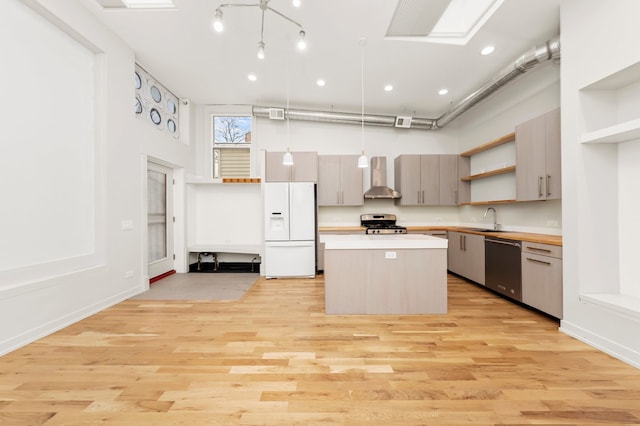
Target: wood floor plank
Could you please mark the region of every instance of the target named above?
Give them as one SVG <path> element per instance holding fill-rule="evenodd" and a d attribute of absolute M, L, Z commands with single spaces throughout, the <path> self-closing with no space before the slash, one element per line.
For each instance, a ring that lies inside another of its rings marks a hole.
<path fill-rule="evenodd" d="M 0 358 L 0 425 L 189 425 L 452 425 L 539 424 L 562 426 L 640 425 L 640 371 L 558 331 L 558 322 L 539 313 L 516 305 L 454 275 L 448 277 L 448 313 L 444 315 L 324 315 L 323 277 L 312 279 L 260 280 L 238 301 L 153 301 L 130 299 Z"/>

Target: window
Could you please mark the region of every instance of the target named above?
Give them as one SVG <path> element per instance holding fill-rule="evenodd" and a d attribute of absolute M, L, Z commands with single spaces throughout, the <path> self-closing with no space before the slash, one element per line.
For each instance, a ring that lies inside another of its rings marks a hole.
<path fill-rule="evenodd" d="M 156 128 L 165 132 L 175 138 L 179 138 L 179 133 L 178 102 L 178 98 L 160 84 L 146 71 L 136 64 L 134 77 L 135 99 L 135 113 L 137 117 L 144 118 Z"/>
<path fill-rule="evenodd" d="M 252 117 L 248 116 L 212 115 L 213 164 L 213 178 L 238 177 L 250 177 L 251 171 L 251 141 Z"/>

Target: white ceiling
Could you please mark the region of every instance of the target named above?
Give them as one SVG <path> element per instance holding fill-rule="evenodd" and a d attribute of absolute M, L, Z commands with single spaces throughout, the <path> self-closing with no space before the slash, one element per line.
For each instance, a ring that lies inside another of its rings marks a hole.
<path fill-rule="evenodd" d="M 172 10 L 105 10 L 94 0 L 79 0 L 118 35 L 135 51 L 137 61 L 178 97 L 200 104 L 247 104 L 269 106 L 286 106 L 288 84 L 291 107 L 357 112 L 361 109 L 361 47 L 359 41 L 363 36 L 367 40 L 364 50 L 364 93 L 366 113 L 436 118 L 446 111 L 450 105 L 464 98 L 529 49 L 559 35 L 559 0 L 507 0 L 466 46 L 384 40 L 397 4 L 397 0 L 302 0 L 301 8 L 294 8 L 289 0 L 271 0 L 270 6 L 299 22 L 307 33 L 308 50 L 300 52 L 294 47 L 299 28 L 269 11 L 265 16 L 264 41 L 266 45 L 266 58 L 262 62 L 256 56 L 260 33 L 260 8 L 224 8 L 225 33 L 219 34 L 211 29 L 211 20 L 215 10 L 221 3 L 258 3 L 258 0 L 173 0 L 177 7 Z M 494 44 L 497 50 L 487 57 L 478 53 L 486 44 Z M 247 78 L 248 73 L 256 73 L 258 80 L 251 83 Z M 319 77 L 327 81 L 325 88 L 315 85 Z M 445 86 L 450 92 L 442 97 L 436 92 Z M 384 92 L 386 83 L 394 86 L 393 92 Z"/>

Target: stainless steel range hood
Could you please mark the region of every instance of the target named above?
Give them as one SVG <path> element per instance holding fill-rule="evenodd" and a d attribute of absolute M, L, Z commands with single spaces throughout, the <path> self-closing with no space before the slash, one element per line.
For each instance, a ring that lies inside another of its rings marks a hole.
<path fill-rule="evenodd" d="M 387 180 L 386 157 L 371 157 L 371 168 L 370 172 L 371 178 L 371 188 L 365 192 L 364 197 L 366 199 L 396 199 L 401 198 L 401 194 L 393 189 L 387 186 Z"/>

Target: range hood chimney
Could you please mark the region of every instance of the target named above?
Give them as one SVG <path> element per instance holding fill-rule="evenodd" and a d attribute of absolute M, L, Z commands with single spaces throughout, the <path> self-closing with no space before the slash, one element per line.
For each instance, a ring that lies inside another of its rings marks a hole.
<path fill-rule="evenodd" d="M 371 188 L 364 193 L 364 199 L 396 199 L 401 198 L 401 194 L 398 192 L 387 186 L 387 180 L 386 157 L 371 157 L 371 168 L 370 172 L 371 178 Z"/>

